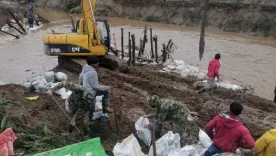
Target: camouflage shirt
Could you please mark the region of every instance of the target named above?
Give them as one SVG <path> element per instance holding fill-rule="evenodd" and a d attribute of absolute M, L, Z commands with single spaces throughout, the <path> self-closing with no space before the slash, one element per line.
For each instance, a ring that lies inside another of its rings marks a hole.
<path fill-rule="evenodd" d="M 74 117 L 73 117 L 72 121 L 74 121 L 83 117 L 84 113 L 89 109 L 96 94 L 94 90 L 85 88 L 82 85 L 76 84 L 69 82 L 61 82 L 50 90 L 54 91 L 58 90 L 64 87 L 65 88 L 72 91 L 72 93 L 69 98 L 68 100 L 70 109 L 71 109 L 72 113 L 74 113 Z"/>
<path fill-rule="evenodd" d="M 182 125 L 179 125 L 185 127 L 187 123 L 188 119 L 188 111 L 186 107 L 181 103 L 173 100 L 167 99 L 158 99 L 157 101 L 158 103 L 156 116 L 155 114 L 156 124 L 158 126 L 162 125 L 163 122 L 167 120 L 173 120 L 178 123 Z"/>

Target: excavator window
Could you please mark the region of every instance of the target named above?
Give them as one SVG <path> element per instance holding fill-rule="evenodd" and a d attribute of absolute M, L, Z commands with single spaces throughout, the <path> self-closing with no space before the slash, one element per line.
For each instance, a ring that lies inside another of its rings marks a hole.
<path fill-rule="evenodd" d="M 109 51 L 110 45 L 110 31 L 109 26 L 106 20 L 96 20 L 100 36 L 100 39 L 102 43 L 103 44 L 108 48 Z"/>

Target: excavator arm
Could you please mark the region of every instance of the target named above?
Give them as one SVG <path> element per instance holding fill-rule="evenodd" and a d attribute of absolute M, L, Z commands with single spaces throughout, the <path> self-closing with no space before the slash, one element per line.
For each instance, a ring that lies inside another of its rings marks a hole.
<path fill-rule="evenodd" d="M 82 0 L 81 4 L 82 10 L 83 22 L 84 30 L 83 30 L 85 34 L 87 34 L 89 36 L 90 44 L 93 44 L 90 46 L 96 46 L 101 45 L 100 38 L 100 36 L 96 20 L 95 19 L 94 12 L 96 4 L 96 0 Z"/>

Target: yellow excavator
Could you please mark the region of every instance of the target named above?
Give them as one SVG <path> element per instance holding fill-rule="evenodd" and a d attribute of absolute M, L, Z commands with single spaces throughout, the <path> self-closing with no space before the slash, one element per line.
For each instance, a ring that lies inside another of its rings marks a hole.
<path fill-rule="evenodd" d="M 81 0 L 82 13 L 82 17 L 78 22 L 76 30 L 72 30 L 72 33 L 57 33 L 52 30 L 52 34 L 47 34 L 43 36 L 44 47 L 44 51 L 46 55 L 53 56 L 58 56 L 58 61 L 59 65 L 63 65 L 75 71 L 80 72 L 82 67 L 85 63 L 84 57 L 91 56 L 98 56 L 100 59 L 100 64 L 107 67 L 111 69 L 117 69 L 119 66 L 117 58 L 113 55 L 109 55 L 108 53 L 110 49 L 110 29 L 109 25 L 106 20 L 96 20 L 94 14 L 96 4 L 96 0 Z"/>

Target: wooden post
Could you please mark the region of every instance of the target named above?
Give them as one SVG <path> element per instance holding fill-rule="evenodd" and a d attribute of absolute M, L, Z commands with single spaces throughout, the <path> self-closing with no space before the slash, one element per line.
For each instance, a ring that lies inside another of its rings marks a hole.
<path fill-rule="evenodd" d="M 14 19 L 18 25 L 23 31 L 26 35 L 26 30 L 24 28 L 18 20 L 10 10 L 11 9 L 7 9 L 7 10 Z"/>
<path fill-rule="evenodd" d="M 147 28 L 145 27 L 144 33 L 144 37 L 142 42 L 141 53 L 143 55 L 144 55 L 145 45 L 147 41 Z"/>
<path fill-rule="evenodd" d="M 17 35 L 14 35 L 5 31 L 4 31 L 0 29 L 0 32 L 2 32 L 12 36 L 16 38 L 17 39 L 21 38 Z"/>
<path fill-rule="evenodd" d="M 139 49 L 138 57 L 141 57 L 142 53 L 142 48 L 143 44 L 142 46 L 143 42 L 141 38 L 140 40 L 140 44 Z"/>
<path fill-rule="evenodd" d="M 165 63 L 167 58 L 166 47 L 166 46 L 167 45 L 163 44 L 162 57 L 162 62 Z"/>
<path fill-rule="evenodd" d="M 208 6 L 209 0 L 205 0 L 205 4 L 204 11 L 203 19 L 201 29 L 200 39 L 199 46 L 199 56 L 200 62 L 203 57 L 204 50 L 205 46 L 205 39 L 204 41 L 205 33 L 205 29 L 207 18 Z"/>
<path fill-rule="evenodd" d="M 124 34 L 124 31 L 122 27 L 121 29 L 121 46 L 122 50 L 121 48 L 122 52 L 122 59 L 124 59 L 124 36 L 123 38 Z"/>
<path fill-rule="evenodd" d="M 21 34 L 25 34 L 22 32 L 17 28 L 10 23 L 7 22 L 8 26 L 15 29 L 16 30 Z"/>
<path fill-rule="evenodd" d="M 156 145 L 155 131 L 155 127 L 153 126 L 151 126 L 151 134 L 152 142 L 153 152 L 153 156 L 157 156 Z"/>
<path fill-rule="evenodd" d="M 151 51 L 151 58 L 154 58 L 153 43 L 152 32 L 152 28 L 150 28 L 150 37 Z"/>
<path fill-rule="evenodd" d="M 158 51 L 157 46 L 157 36 L 154 36 L 153 41 L 154 39 L 155 45 L 155 62 L 158 63 L 159 63 L 158 58 L 158 53 L 157 49 Z"/>
<path fill-rule="evenodd" d="M 132 64 L 134 67 L 135 63 L 135 38 L 134 34 L 131 35 L 132 41 Z"/>
<path fill-rule="evenodd" d="M 131 53 L 131 44 L 130 31 L 128 34 L 128 46 L 129 50 L 128 53 L 129 51 L 129 56 L 128 65 L 130 65 L 132 56 Z"/>
<path fill-rule="evenodd" d="M 114 47 L 115 51 L 115 55 L 118 56 L 117 46 L 116 45 L 116 41 L 115 34 L 113 33 Z"/>

